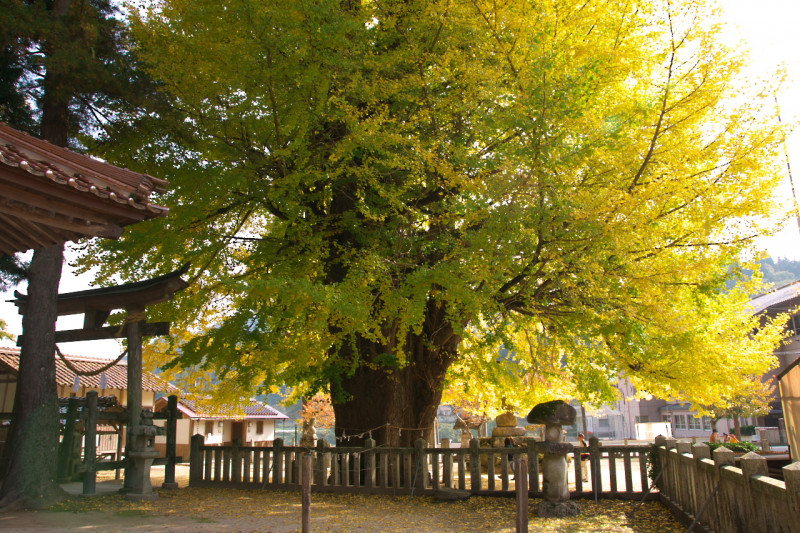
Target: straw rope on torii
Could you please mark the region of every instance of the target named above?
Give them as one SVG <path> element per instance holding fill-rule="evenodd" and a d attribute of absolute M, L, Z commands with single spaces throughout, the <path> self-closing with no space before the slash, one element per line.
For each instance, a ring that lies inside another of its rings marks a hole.
<path fill-rule="evenodd" d="M 129 352 L 127 347 L 117 358 L 105 365 L 97 369 L 90 371 L 83 371 L 74 366 L 63 354 L 56 343 L 55 348 L 56 353 L 68 369 L 77 375 L 89 377 L 101 374 L 119 363 Z M 130 313 L 120 326 L 116 336 L 121 336 L 127 324 L 146 321 L 146 316 L 144 312 Z"/>

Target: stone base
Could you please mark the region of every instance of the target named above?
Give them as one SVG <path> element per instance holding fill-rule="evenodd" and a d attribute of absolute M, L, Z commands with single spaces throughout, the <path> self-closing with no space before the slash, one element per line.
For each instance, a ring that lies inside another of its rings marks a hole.
<path fill-rule="evenodd" d="M 543 501 L 538 505 L 538 516 L 544 518 L 559 518 L 573 516 L 580 514 L 580 507 L 576 502 L 572 501 L 553 502 Z"/>
<path fill-rule="evenodd" d="M 166 489 L 175 489 L 179 488 L 179 487 L 178 483 L 171 483 L 163 482 L 161 488 Z"/>

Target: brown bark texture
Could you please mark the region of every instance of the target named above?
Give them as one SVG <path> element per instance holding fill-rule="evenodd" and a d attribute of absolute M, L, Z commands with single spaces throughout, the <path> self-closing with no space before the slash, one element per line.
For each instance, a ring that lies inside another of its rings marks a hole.
<path fill-rule="evenodd" d="M 57 389 L 55 377 L 55 325 L 57 317 L 57 297 L 63 262 L 63 244 L 36 249 L 32 258 L 28 280 L 28 300 L 27 311 L 23 316 L 23 335 L 15 400 L 14 417 L 0 467 L 0 509 L 29 508 L 46 508 L 66 495 L 56 483 L 59 436 L 59 419 Z M 69 82 L 58 69 L 48 69 L 44 78 L 41 131 L 43 139 L 59 146 L 67 146 L 69 126 L 69 103 L 72 96 Z M 63 16 L 69 8 L 71 0 L 56 0 L 51 8 L 57 16 Z M 45 43 L 47 57 L 52 53 L 53 43 Z"/>
<path fill-rule="evenodd" d="M 460 338 L 447 320 L 444 306 L 429 302 L 426 312 L 426 322 L 421 334 L 409 334 L 403 346 L 395 339 L 387 346 L 360 338 L 352 345 L 341 348 L 338 354 L 344 361 L 352 360 L 354 349 L 359 353 L 360 363 L 353 373 L 331 384 L 334 399 L 333 406 L 336 422 L 335 434 L 338 446 L 361 446 L 368 437 L 374 439 L 377 445 L 412 447 L 418 438 L 427 438 L 432 431 L 437 408 L 441 400 L 445 374 L 456 357 Z M 378 363 L 380 354 L 392 353 L 402 349 L 407 362 L 397 368 Z M 349 401 L 336 401 L 342 392 Z"/>
<path fill-rule="evenodd" d="M 23 340 L 16 391 L 14 416 L 0 469 L 0 508 L 43 508 L 49 506 L 63 494 L 56 483 L 59 434 L 58 400 L 55 373 L 55 343 L 56 301 L 63 260 L 63 246 L 57 245 L 36 250 L 30 265 L 28 289 L 28 311 L 23 317 Z"/>

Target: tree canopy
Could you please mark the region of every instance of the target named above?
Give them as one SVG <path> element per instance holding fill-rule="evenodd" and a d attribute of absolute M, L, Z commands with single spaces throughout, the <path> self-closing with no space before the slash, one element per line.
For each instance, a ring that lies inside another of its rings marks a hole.
<path fill-rule="evenodd" d="M 172 105 L 131 116 L 128 129 L 116 128 L 103 148 L 107 158 L 170 180 L 170 217 L 132 227 L 119 242 L 92 242 L 82 262 L 100 267 L 102 276 L 144 277 L 192 261 L 193 288 L 159 311 L 185 332 L 165 353 L 183 367 L 213 368 L 232 392 L 286 383 L 308 394 L 321 389 L 332 392 L 338 425 L 353 424 L 342 406 L 360 404 L 363 424 L 389 419 L 421 428 L 432 420 L 447 375 L 452 385 L 467 394 L 504 396 L 522 408 L 533 398 L 569 394 L 598 402 L 612 397 L 611 381 L 624 374 L 642 391 L 706 404 L 770 365 L 779 325 L 760 327 L 742 310 L 751 286 L 724 292 L 729 265 L 751 246 L 774 206 L 770 194 L 780 177 L 778 151 L 781 135 L 766 88 L 739 75 L 744 58 L 719 43 L 712 10 L 700 1 L 653 2 L 388 0 L 383 2 L 167 0 L 134 22 L 138 53 Z M 410 419 L 387 414 L 393 402 L 412 414 Z"/>

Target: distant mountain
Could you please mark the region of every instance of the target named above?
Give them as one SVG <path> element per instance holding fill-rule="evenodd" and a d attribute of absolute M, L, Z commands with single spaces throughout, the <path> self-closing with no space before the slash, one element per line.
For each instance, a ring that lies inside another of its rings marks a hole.
<path fill-rule="evenodd" d="M 764 281 L 773 285 L 773 288 L 777 288 L 795 281 L 800 280 L 800 261 L 779 258 L 777 261 L 771 257 L 760 261 L 761 269 L 764 276 Z"/>

